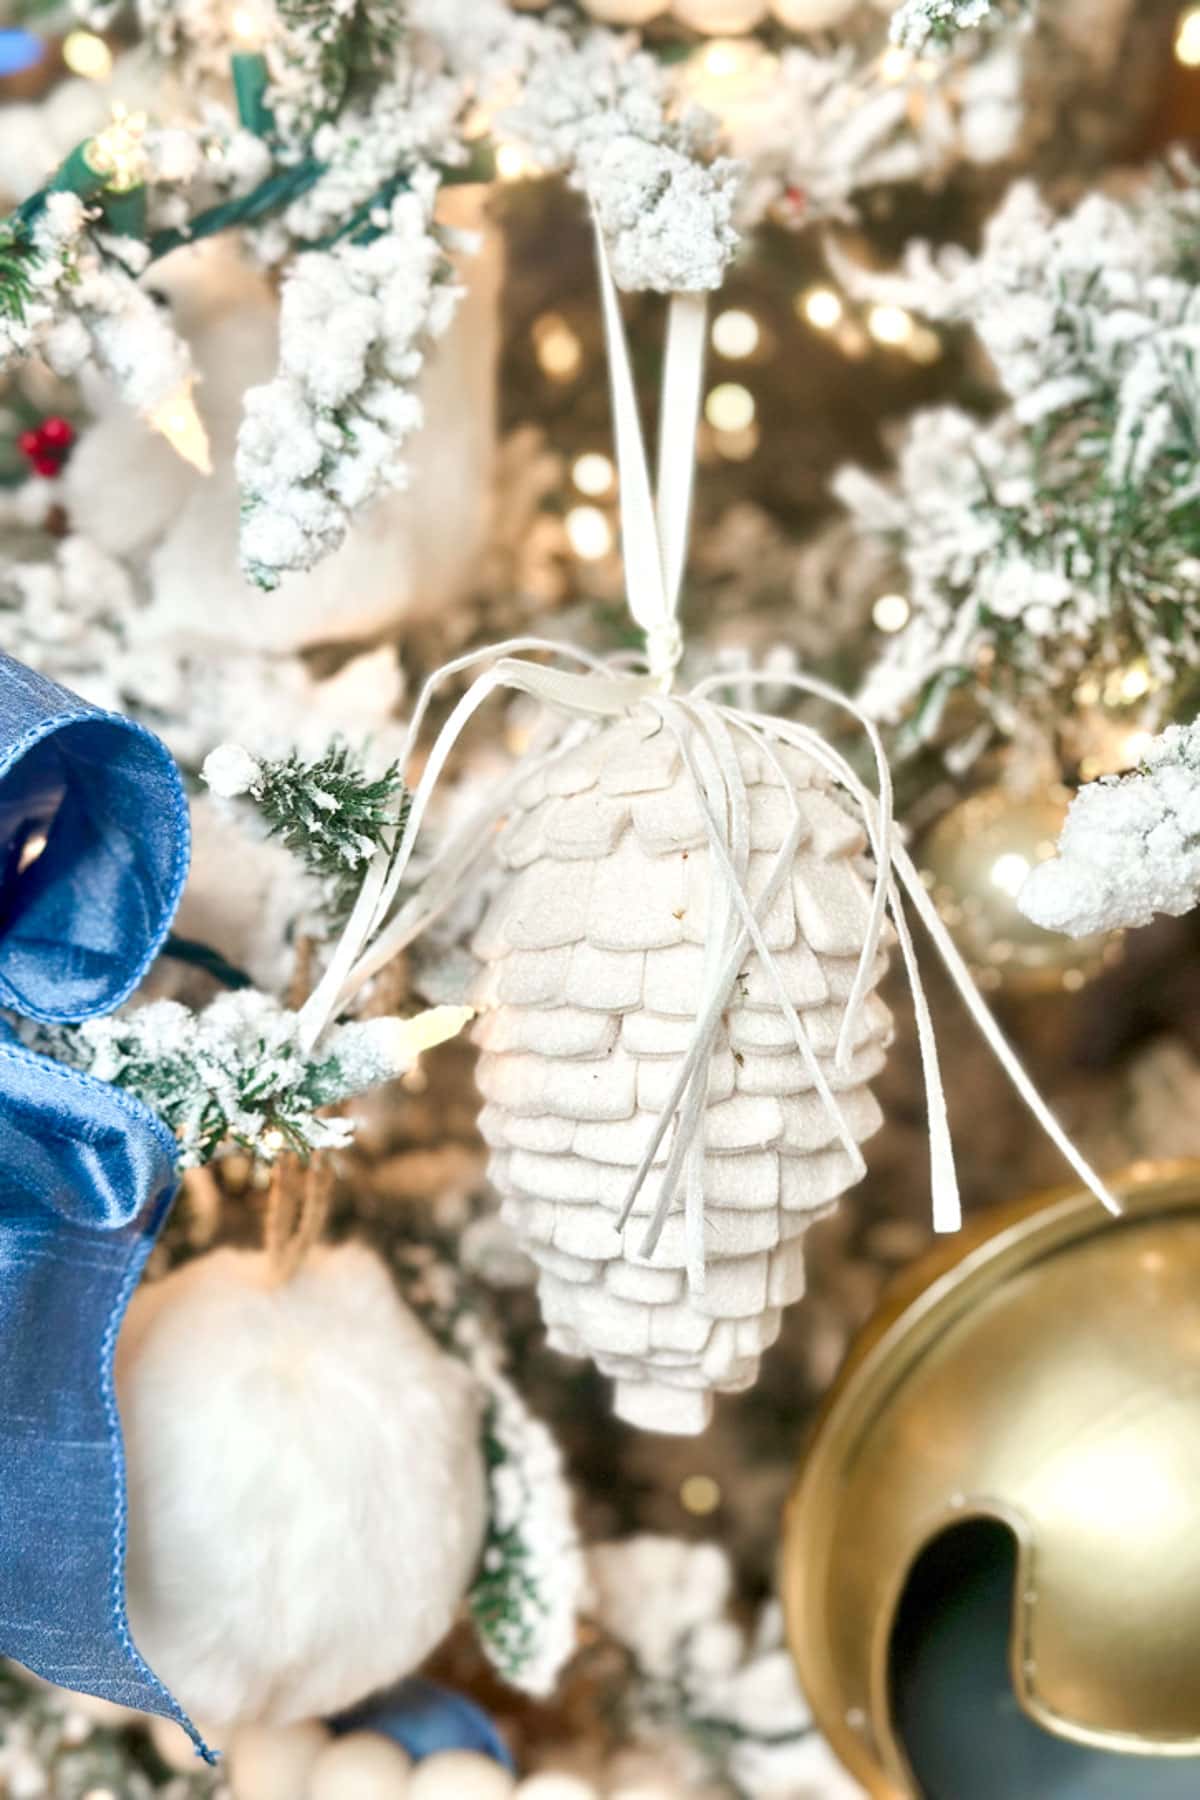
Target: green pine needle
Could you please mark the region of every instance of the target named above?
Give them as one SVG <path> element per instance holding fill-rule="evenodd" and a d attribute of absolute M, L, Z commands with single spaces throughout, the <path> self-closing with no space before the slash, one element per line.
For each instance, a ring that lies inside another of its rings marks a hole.
<path fill-rule="evenodd" d="M 0 225 L 0 317 L 18 323 L 24 320 L 27 307 L 33 293 L 31 266 L 37 259 L 37 253 L 23 224 L 15 219 Z"/>
<path fill-rule="evenodd" d="M 344 918 L 352 907 L 366 866 L 381 847 L 393 852 L 405 827 L 410 801 L 397 766 L 392 764 L 378 779 L 367 779 L 350 747 L 340 742 L 315 761 L 306 761 L 294 752 L 285 759 L 265 762 L 251 792 L 268 827 L 326 890 L 329 909 L 335 920 Z"/>

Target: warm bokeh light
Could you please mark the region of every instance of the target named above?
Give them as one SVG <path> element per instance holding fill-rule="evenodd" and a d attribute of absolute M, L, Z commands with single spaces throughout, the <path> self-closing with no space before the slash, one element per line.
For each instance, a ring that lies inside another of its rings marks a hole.
<path fill-rule="evenodd" d="M 707 1516 L 716 1511 L 722 1503 L 722 1493 L 719 1483 L 708 1474 L 693 1474 L 683 1480 L 680 1487 L 680 1500 L 684 1510 L 695 1516 Z"/>
<path fill-rule="evenodd" d="M 100 82 L 107 80 L 111 76 L 113 68 L 113 56 L 105 40 L 94 33 L 86 30 L 78 29 L 68 33 L 62 42 L 61 51 L 64 64 L 74 74 L 84 79 Z"/>
<path fill-rule="evenodd" d="M 893 634 L 903 629 L 911 615 L 911 608 L 907 597 L 899 593 L 888 593 L 881 596 L 875 601 L 872 612 L 873 621 L 877 628 L 884 633 Z"/>
<path fill-rule="evenodd" d="M 815 328 L 821 330 L 831 330 L 841 321 L 844 310 L 842 300 L 834 290 L 828 287 L 818 286 L 809 289 L 797 297 L 797 311 Z"/>
<path fill-rule="evenodd" d="M 913 317 L 903 308 L 895 304 L 881 303 L 872 307 L 867 316 L 867 328 L 877 343 L 889 347 L 901 347 L 910 344 L 914 330 Z"/>
<path fill-rule="evenodd" d="M 755 418 L 756 406 L 754 398 L 747 388 L 738 383 L 722 383 L 710 390 L 705 403 L 705 416 L 716 431 L 735 432 L 744 430 L 752 424 Z"/>
<path fill-rule="evenodd" d="M 607 455 L 597 452 L 589 452 L 579 455 L 572 468 L 572 479 L 578 491 L 593 498 L 608 494 L 613 488 L 615 481 L 615 466 Z"/>
<path fill-rule="evenodd" d="M 1180 63 L 1189 68 L 1200 67 L 1200 7 L 1191 7 L 1181 15 L 1178 23 L 1174 49 L 1176 58 Z"/>
<path fill-rule="evenodd" d="M 565 522 L 568 538 L 575 554 L 582 560 L 600 560 L 612 549 L 614 539 L 612 526 L 606 514 L 598 507 L 585 505 L 573 508 L 567 513 Z"/>
<path fill-rule="evenodd" d="M 568 381 L 578 374 L 583 361 L 582 345 L 576 333 L 561 315 L 549 312 L 538 319 L 533 328 L 535 351 L 540 365 L 544 372 L 556 380 Z"/>
<path fill-rule="evenodd" d="M 711 337 L 713 348 L 722 356 L 731 360 L 739 360 L 752 356 L 760 344 L 761 334 L 758 323 L 752 314 L 742 309 L 730 308 L 718 314 L 713 323 Z"/>

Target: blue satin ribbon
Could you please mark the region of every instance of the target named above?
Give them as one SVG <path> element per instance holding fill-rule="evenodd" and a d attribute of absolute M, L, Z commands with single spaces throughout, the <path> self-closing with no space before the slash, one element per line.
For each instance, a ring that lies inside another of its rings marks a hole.
<path fill-rule="evenodd" d="M 374 1731 L 395 1740 L 416 1763 L 445 1751 L 468 1750 L 488 1757 L 515 1773 L 515 1760 L 492 1720 L 479 1706 L 465 1696 L 422 1677 L 409 1677 L 391 1690 L 375 1696 L 330 1723 L 338 1735 L 353 1731 Z"/>
<path fill-rule="evenodd" d="M 53 1683 L 178 1720 L 207 1758 L 200 1736 L 132 1644 L 125 1607 L 126 1472 L 113 1377 L 114 1348 L 126 1306 L 174 1195 L 176 1144 L 165 1124 L 143 1104 L 110 1085 L 27 1051 L 7 1028 L 0 1030 L 0 1650 Z M 113 1010 L 135 989 L 164 940 L 180 898 L 190 854 L 187 805 L 178 771 L 164 745 L 132 721 L 102 712 L 7 657 L 0 657 L 0 1006 L 46 1023 L 76 1021 Z"/>

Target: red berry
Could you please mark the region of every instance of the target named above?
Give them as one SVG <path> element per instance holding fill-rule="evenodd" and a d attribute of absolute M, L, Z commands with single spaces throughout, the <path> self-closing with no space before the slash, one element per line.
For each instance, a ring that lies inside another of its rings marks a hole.
<path fill-rule="evenodd" d="M 34 470 L 39 475 L 46 478 L 52 478 L 58 475 L 62 466 L 62 458 L 57 454 L 50 451 L 40 451 L 30 458 Z"/>
<path fill-rule="evenodd" d="M 43 444 L 40 429 L 27 429 L 21 433 L 18 439 L 18 448 L 23 455 L 32 459 L 42 450 Z"/>
<path fill-rule="evenodd" d="M 40 429 L 43 446 L 48 449 L 66 450 L 73 444 L 75 437 L 74 428 L 68 420 L 60 416 L 51 416 L 43 422 Z"/>

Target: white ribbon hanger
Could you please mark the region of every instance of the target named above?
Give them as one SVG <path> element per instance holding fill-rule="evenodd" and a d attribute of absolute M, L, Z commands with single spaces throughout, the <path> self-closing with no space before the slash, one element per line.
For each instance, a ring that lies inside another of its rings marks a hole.
<path fill-rule="evenodd" d="M 757 956 L 855 1180 L 866 1171 L 862 1153 L 763 934 L 762 923 L 789 874 L 805 829 L 803 810 L 774 745 L 798 748 L 827 772 L 860 812 L 874 859 L 874 884 L 865 938 L 839 1029 L 834 1068 L 846 1070 L 890 916 L 911 993 L 926 1095 L 934 1229 L 951 1232 L 962 1223 L 958 1186 L 933 1022 L 905 914 L 905 898 L 914 906 L 957 989 L 1020 1097 L 1087 1188 L 1113 1213 L 1120 1206 L 1050 1111 L 990 1012 L 896 833 L 890 767 L 875 723 L 851 700 L 812 676 L 737 672 L 740 693 L 782 684 L 839 708 L 868 736 L 876 767 L 876 792 L 870 793 L 840 752 L 810 726 L 723 703 L 716 695 L 732 681 L 727 674 L 708 676 L 684 696 L 673 691 L 683 645 L 677 616 L 687 554 L 706 335 L 705 296 L 674 295 L 668 307 L 656 493 L 652 484 L 618 293 L 598 224 L 597 251 L 608 350 L 620 494 L 621 537 L 630 612 L 646 638 L 646 675 L 539 637 L 516 639 L 450 661 L 426 682 L 409 725 L 401 767 L 408 767 L 432 701 L 447 683 L 485 663 L 436 736 L 394 853 L 378 852 L 322 980 L 301 1013 L 302 1040 L 310 1048 L 362 985 L 447 909 L 490 855 L 492 834 L 534 768 L 563 755 L 606 723 L 638 710 L 675 741 L 705 825 L 713 890 L 693 1037 L 631 1185 L 618 1224 L 628 1221 L 667 1135 L 673 1133 L 641 1252 L 652 1255 L 677 1195 L 683 1193 L 689 1282 L 702 1290 L 705 1272 L 704 1129 L 710 1060 L 731 990 L 750 955 Z M 431 799 L 453 749 L 480 707 L 497 691 L 529 694 L 557 716 L 531 751 L 438 851 L 403 904 L 395 908 Z M 778 771 L 790 808 L 789 827 L 756 899 L 748 897 L 749 803 L 737 754 L 738 738 L 749 738 Z M 582 673 L 525 660 L 533 652 L 573 662 Z"/>

